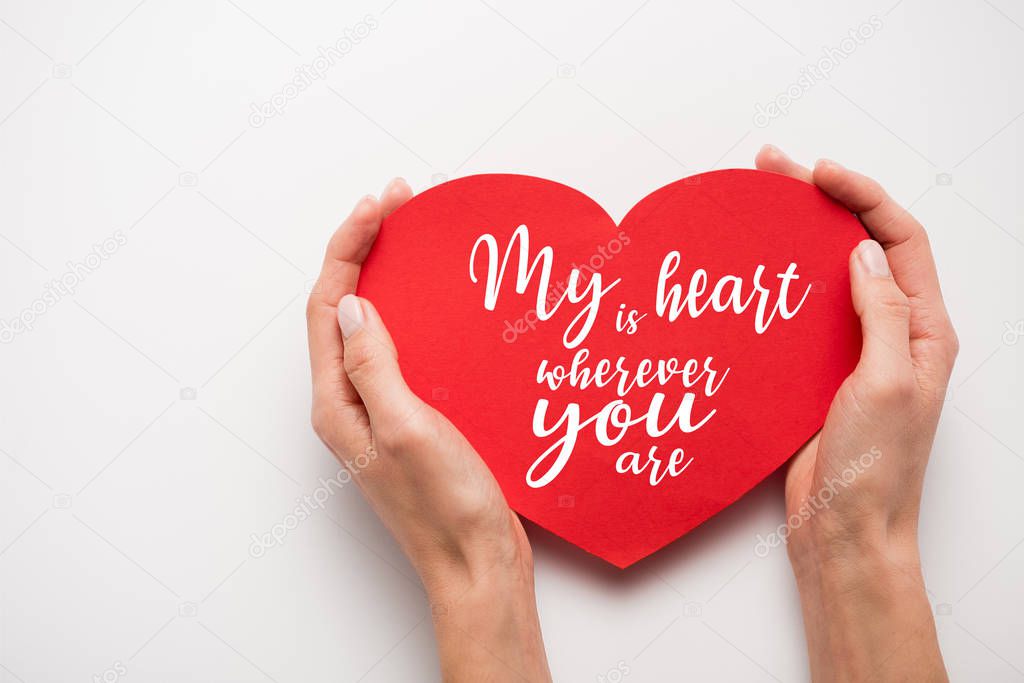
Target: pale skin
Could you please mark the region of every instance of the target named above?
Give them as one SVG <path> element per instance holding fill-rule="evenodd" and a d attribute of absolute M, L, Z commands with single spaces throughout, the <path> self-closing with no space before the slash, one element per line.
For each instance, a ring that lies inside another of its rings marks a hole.
<path fill-rule="evenodd" d="M 816 681 L 947 681 L 921 573 L 917 526 L 924 474 L 958 343 L 941 297 L 935 266 L 924 228 L 874 181 L 824 159 L 810 169 L 793 162 L 778 149 L 767 145 L 757 154 L 756 167 L 812 183 L 857 214 L 873 239 L 862 242 L 850 255 L 851 291 L 864 339 L 861 361 L 836 394 L 822 430 L 790 462 L 786 483 L 787 511 L 798 516 L 809 500 L 865 452 L 881 454 L 821 510 L 792 530 L 787 547 L 801 597 L 812 678 Z M 410 391 L 401 375 L 394 345 L 372 303 L 354 295 L 362 263 L 369 253 L 383 218 L 413 195 L 409 185 L 396 178 L 378 198 L 364 197 L 330 240 L 320 277 L 306 307 L 313 383 L 313 425 L 320 438 L 352 472 L 369 503 L 390 530 L 420 576 L 430 602 L 444 681 L 550 681 L 535 601 L 531 550 L 526 534 L 479 455 L 450 422 Z"/>

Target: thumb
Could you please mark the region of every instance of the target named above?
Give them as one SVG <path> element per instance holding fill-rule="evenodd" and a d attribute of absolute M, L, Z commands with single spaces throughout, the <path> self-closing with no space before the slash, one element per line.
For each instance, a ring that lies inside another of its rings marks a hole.
<path fill-rule="evenodd" d="M 909 339 L 910 305 L 908 299 L 893 279 L 884 250 L 875 240 L 863 240 L 850 255 L 850 268 L 853 305 L 861 321 L 863 342 L 860 361 L 854 373 L 854 377 L 879 390 L 905 386 L 904 382 L 913 378 Z"/>
<path fill-rule="evenodd" d="M 367 410 L 372 425 L 377 428 L 398 424 L 418 408 L 419 399 L 409 389 L 402 376 L 394 344 L 374 306 L 365 299 L 349 294 L 341 299 L 338 306 L 338 318 L 343 338 L 343 361 L 345 372 Z"/>

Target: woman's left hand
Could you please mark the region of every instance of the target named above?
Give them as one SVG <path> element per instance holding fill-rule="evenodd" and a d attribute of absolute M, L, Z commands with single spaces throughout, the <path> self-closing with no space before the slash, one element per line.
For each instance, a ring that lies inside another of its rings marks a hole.
<path fill-rule="evenodd" d="M 373 304 L 355 295 L 361 265 L 369 253 L 384 217 L 412 196 L 411 188 L 398 178 L 389 184 L 380 198 L 363 197 L 329 242 L 321 273 L 307 304 L 307 321 L 313 385 L 312 423 L 317 434 L 352 474 L 371 506 L 389 529 L 421 577 L 432 606 L 444 680 L 492 680 L 508 678 L 511 671 L 530 681 L 550 680 L 536 612 L 531 549 L 522 526 L 481 457 L 450 422 L 411 391 L 402 377 L 394 344 Z"/>

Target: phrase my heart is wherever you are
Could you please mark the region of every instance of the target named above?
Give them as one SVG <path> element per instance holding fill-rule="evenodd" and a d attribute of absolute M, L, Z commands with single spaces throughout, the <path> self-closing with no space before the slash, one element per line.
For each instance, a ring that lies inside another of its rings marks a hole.
<path fill-rule="evenodd" d="M 473 284 L 483 284 L 483 307 L 494 312 L 511 266 L 515 295 L 525 295 L 531 285 L 537 286 L 531 313 L 543 324 L 564 306 L 575 313 L 562 332 L 561 345 L 572 354 L 572 361 L 560 364 L 541 358 L 534 378 L 537 384 L 554 393 L 568 389 L 614 392 L 614 397 L 596 412 L 584 415 L 580 403 L 568 400 L 560 416 L 554 415 L 549 398 L 537 398 L 532 423 L 534 437 L 552 442 L 539 454 L 526 472 L 526 484 L 537 489 L 552 483 L 568 464 L 581 433 L 590 429 L 599 444 L 614 449 L 633 429 L 643 429 L 652 441 L 674 432 L 684 436 L 706 427 L 718 409 L 697 407 L 697 398 L 712 399 L 726 380 L 731 369 L 709 355 L 702 358 L 645 358 L 627 364 L 625 356 L 593 358 L 586 344 L 603 306 L 615 306 L 613 293 L 621 278 L 606 282 L 599 271 L 573 266 L 563 287 L 552 288 L 553 248 L 545 245 L 531 257 L 529 227 L 520 224 L 502 250 L 498 238 L 488 232 L 478 237 L 469 256 L 469 277 Z M 755 333 L 761 335 L 774 323 L 792 319 L 801 309 L 812 286 L 799 287 L 796 263 L 792 262 L 765 285 L 767 268 L 759 263 L 748 279 L 729 273 L 714 279 L 702 268 L 693 268 L 687 283 L 679 272 L 684 258 L 678 250 L 666 252 L 660 264 L 656 290 L 652 294 L 654 315 L 672 323 L 684 316 L 693 320 L 703 315 L 748 315 Z M 695 458 L 679 445 L 667 455 L 660 453 L 655 443 L 646 452 L 624 451 L 616 457 L 615 472 L 643 477 L 652 487 L 684 473 Z M 613 332 L 628 337 L 638 334 L 650 311 L 618 301 Z M 634 390 L 656 387 L 641 409 L 633 404 Z"/>

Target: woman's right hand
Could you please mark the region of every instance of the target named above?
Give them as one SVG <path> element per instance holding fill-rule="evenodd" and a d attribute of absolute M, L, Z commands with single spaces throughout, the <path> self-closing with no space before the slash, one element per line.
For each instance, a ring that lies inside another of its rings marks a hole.
<path fill-rule="evenodd" d="M 800 589 L 814 680 L 946 680 L 930 607 L 924 588 L 917 542 L 918 517 L 924 477 L 958 344 L 941 296 L 934 260 L 924 228 L 874 181 L 828 160 L 819 161 L 812 170 L 798 164 L 768 145 L 757 155 L 757 168 L 782 173 L 813 184 L 857 214 L 873 239 L 862 241 L 849 257 L 853 305 L 861 321 L 863 342 L 861 360 L 837 392 L 822 430 L 794 457 L 786 477 L 786 501 L 790 532 L 788 549 Z"/>

